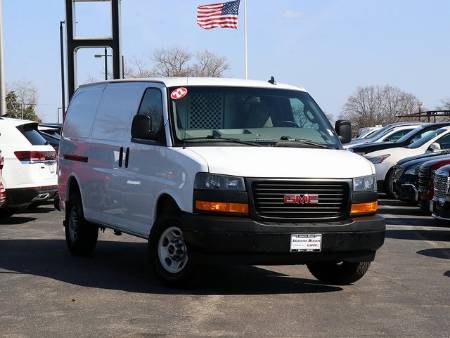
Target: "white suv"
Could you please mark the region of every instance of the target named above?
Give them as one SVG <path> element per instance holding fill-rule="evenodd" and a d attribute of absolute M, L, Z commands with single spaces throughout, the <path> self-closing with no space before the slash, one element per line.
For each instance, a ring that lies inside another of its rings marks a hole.
<path fill-rule="evenodd" d="M 47 143 L 37 131 L 38 124 L 32 121 L 4 118 L 0 118 L 0 145 L 4 159 L 3 176 L 3 183 L 5 187 L 7 196 L 6 203 L 0 213 L 4 215 L 10 213 L 15 208 L 26 207 L 33 203 L 38 203 L 53 198 L 57 192 L 56 153 L 54 149 Z"/>
<path fill-rule="evenodd" d="M 96 244 L 99 228 L 109 228 L 147 239 L 156 273 L 166 283 L 184 282 L 197 263 L 220 262 L 243 264 L 306 264 L 314 276 L 327 283 L 345 284 L 354 282 L 364 275 L 377 250 L 384 243 L 385 221 L 376 215 L 377 203 L 375 172 L 372 164 L 359 155 L 343 150 L 338 134 L 348 142 L 352 129 L 348 122 L 338 121 L 335 132 L 318 105 L 304 89 L 286 85 L 247 80 L 195 78 L 167 78 L 129 81 L 114 81 L 81 86 L 73 97 L 66 116 L 59 154 L 59 188 L 61 206 L 65 213 L 66 240 L 71 253 L 78 255 L 91 254 Z"/>

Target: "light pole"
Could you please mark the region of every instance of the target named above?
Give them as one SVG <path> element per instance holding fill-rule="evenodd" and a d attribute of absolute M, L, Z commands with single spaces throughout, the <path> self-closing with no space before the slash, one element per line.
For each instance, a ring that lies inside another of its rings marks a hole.
<path fill-rule="evenodd" d="M 3 50 L 3 28 L 2 30 L 3 22 L 3 16 L 2 9 L 3 7 L 2 0 L 0 0 L 0 116 L 7 114 L 6 109 L 6 103 L 5 98 L 6 100 L 5 89 L 5 80 Z"/>
<path fill-rule="evenodd" d="M 104 61 L 105 75 L 105 80 L 108 80 L 108 57 L 112 57 L 112 55 L 109 55 L 108 52 L 107 48 L 105 46 L 104 50 L 104 54 L 95 54 L 94 57 L 96 58 L 100 58 L 104 57 Z"/>
<path fill-rule="evenodd" d="M 64 116 L 66 103 L 65 102 L 65 82 L 64 53 L 64 27 L 65 21 L 60 21 L 60 53 L 61 73 L 61 94 L 62 112 Z M 59 119 L 59 114 L 58 116 L 58 121 Z"/>

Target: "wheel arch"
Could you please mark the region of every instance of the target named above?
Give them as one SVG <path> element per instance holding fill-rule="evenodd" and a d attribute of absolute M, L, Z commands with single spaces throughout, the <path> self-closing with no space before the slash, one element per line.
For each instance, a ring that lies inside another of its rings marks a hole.
<path fill-rule="evenodd" d="M 156 228 L 155 225 L 159 217 L 163 214 L 168 211 L 172 213 L 180 213 L 181 209 L 175 198 L 171 195 L 167 193 L 163 193 L 158 197 L 154 211 L 154 214 L 153 223 L 149 232 L 149 237 L 151 237 L 154 232 Z"/>

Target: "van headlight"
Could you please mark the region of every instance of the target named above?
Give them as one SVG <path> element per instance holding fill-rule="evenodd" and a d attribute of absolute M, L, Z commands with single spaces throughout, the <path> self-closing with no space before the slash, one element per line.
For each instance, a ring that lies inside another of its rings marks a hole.
<path fill-rule="evenodd" d="M 196 212 L 205 213 L 223 214 L 239 216 L 245 216 L 249 214 L 249 207 L 248 196 L 245 185 L 244 178 L 240 177 L 222 175 L 205 173 L 197 173 L 194 184 L 194 209 Z"/>
<path fill-rule="evenodd" d="M 370 176 L 366 176 L 358 177 L 353 179 L 353 191 L 356 192 L 376 192 L 377 190 L 376 177 L 375 175 L 368 175 Z"/>
<path fill-rule="evenodd" d="M 213 190 L 236 191 L 246 191 L 244 179 L 241 177 L 222 175 L 206 173 L 198 173 L 195 179 L 194 188 L 198 190 Z"/>

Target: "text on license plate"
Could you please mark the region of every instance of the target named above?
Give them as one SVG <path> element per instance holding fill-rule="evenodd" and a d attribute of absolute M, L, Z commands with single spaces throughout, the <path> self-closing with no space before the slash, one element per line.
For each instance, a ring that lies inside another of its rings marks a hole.
<path fill-rule="evenodd" d="M 291 234 L 290 251 L 293 252 L 320 252 L 322 247 L 322 234 Z"/>

